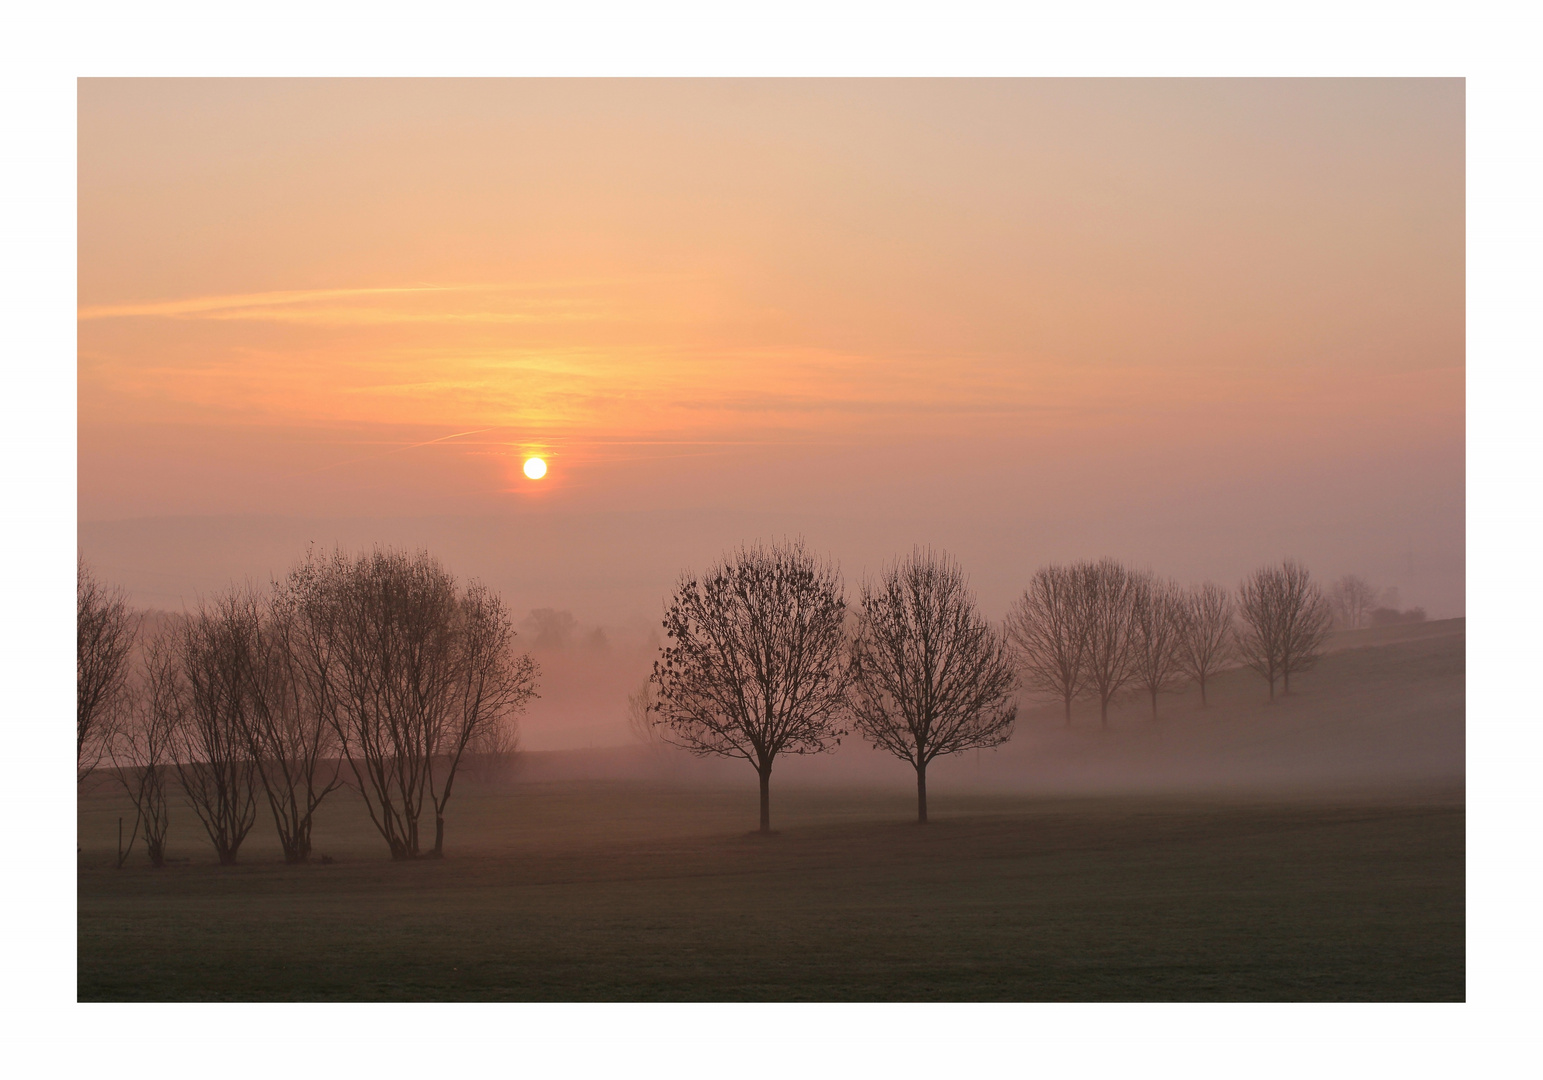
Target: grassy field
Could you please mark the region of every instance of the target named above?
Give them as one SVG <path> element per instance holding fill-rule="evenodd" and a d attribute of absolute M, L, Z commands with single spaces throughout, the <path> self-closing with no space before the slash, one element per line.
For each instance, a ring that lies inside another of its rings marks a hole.
<path fill-rule="evenodd" d="M 612 755 L 538 755 L 514 782 L 466 784 L 451 807 L 445 861 L 393 864 L 349 790 L 333 794 L 317 822 L 316 853 L 332 863 L 284 867 L 268 820 L 260 818 L 235 867 L 219 868 L 190 811 L 174 805 L 169 868 L 153 872 L 137 851 L 124 871 L 112 869 L 118 816 L 133 817 L 110 786 L 86 786 L 79 805 L 78 997 L 83 1000 L 1461 1000 L 1465 997 L 1463 636 L 1460 619 L 1395 641 L 1351 639 L 1282 703 L 1262 704 L 1262 687 L 1234 672 L 1205 710 L 1190 695 L 1167 702 L 1159 725 L 1132 703 L 1105 733 L 1084 718 L 1067 730 L 1052 710 L 1030 712 L 1004 754 L 939 771 L 930 793 L 933 825 L 914 826 L 914 792 L 901 768 L 859 748 L 773 777 L 774 837 L 755 836 L 755 779 L 748 769 L 649 771 Z"/>
<path fill-rule="evenodd" d="M 737 831 L 747 803 L 744 792 L 692 792 L 597 781 L 468 798 L 461 824 L 476 842 L 445 861 L 393 865 L 372 847 L 335 829 L 322 845 L 340 853 L 335 864 L 288 867 L 252 852 L 246 865 L 222 869 L 205 860 L 154 872 L 135 863 L 121 872 L 86 858 L 79 884 L 79 997 L 83 1000 L 595 1000 L 836 999 L 859 1000 L 1461 1000 L 1464 995 L 1463 812 L 1460 793 L 1435 792 L 1359 803 L 1231 803 L 1155 798 L 1034 801 L 1024 798 L 938 799 L 938 821 L 924 829 L 904 822 L 908 802 L 898 794 L 800 790 L 784 793 L 781 833 L 767 839 Z"/>

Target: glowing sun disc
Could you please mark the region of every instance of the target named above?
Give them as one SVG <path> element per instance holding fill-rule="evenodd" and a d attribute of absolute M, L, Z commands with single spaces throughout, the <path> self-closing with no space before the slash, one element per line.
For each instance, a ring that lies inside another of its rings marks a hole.
<path fill-rule="evenodd" d="M 547 466 L 543 459 L 536 457 L 531 457 L 524 462 L 523 471 L 526 476 L 533 480 L 541 479 L 547 473 Z"/>

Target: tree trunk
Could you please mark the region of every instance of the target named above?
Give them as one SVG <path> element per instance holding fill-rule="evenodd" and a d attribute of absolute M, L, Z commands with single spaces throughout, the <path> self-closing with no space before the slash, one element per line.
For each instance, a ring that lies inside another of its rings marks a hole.
<path fill-rule="evenodd" d="M 928 823 L 926 778 L 926 763 L 920 763 L 917 767 L 918 813 L 918 824 L 924 825 Z"/>
<path fill-rule="evenodd" d="M 1100 701 L 1101 705 L 1101 728 L 1106 731 L 1108 727 L 1108 713 L 1109 699 L 1106 697 L 1101 697 Z"/>
<path fill-rule="evenodd" d="M 1151 698 L 1152 721 L 1158 721 L 1158 701 L 1157 703 L 1158 691 L 1154 687 L 1150 692 Z"/>
<path fill-rule="evenodd" d="M 1203 677 L 1197 681 L 1199 681 L 1199 686 L 1202 698 L 1202 706 L 1203 708 L 1207 707 L 1206 681 Z"/>
<path fill-rule="evenodd" d="M 443 858 L 444 820 L 442 815 L 436 814 L 435 827 L 435 842 L 433 852 L 433 858 Z"/>
<path fill-rule="evenodd" d="M 1283 674 L 1283 696 L 1289 695 L 1290 691 L 1289 686 L 1289 681 L 1290 673 L 1288 668 Z"/>
<path fill-rule="evenodd" d="M 1070 696 L 1064 697 L 1065 715 L 1065 723 L 1068 728 L 1072 723 L 1072 700 Z"/>
<path fill-rule="evenodd" d="M 771 772 L 771 767 L 769 762 L 758 769 L 760 792 L 760 819 L 759 832 L 764 833 L 770 833 L 769 794 L 769 783 Z"/>
<path fill-rule="evenodd" d="M 1271 675 L 1268 680 L 1269 684 L 1269 699 L 1272 703 L 1275 699 L 1275 676 Z"/>

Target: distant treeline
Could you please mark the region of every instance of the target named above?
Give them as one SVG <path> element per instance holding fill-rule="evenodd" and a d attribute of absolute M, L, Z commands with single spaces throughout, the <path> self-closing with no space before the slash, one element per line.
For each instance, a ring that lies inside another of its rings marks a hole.
<path fill-rule="evenodd" d="M 1075 699 L 1097 699 L 1105 727 L 1110 704 L 1125 692 L 1143 693 L 1157 719 L 1159 695 L 1194 681 L 1202 695 L 1217 672 L 1241 663 L 1264 678 L 1271 699 L 1317 660 L 1330 626 L 1379 622 L 1378 593 L 1355 576 L 1342 579 L 1326 598 L 1304 567 L 1290 560 L 1254 571 L 1233 591 L 1209 582 L 1188 588 L 1110 559 L 1043 566 L 997 628 L 983 619 L 960 566 L 946 554 L 920 548 L 866 583 L 851 606 L 835 565 L 795 541 L 739 548 L 700 577 L 684 575 L 667 604 L 664 643 L 647 686 L 628 701 L 635 731 L 691 752 L 744 758 L 760 777 L 762 831 L 770 830 L 769 783 L 777 756 L 831 751 L 851 731 L 911 765 L 917 776 L 919 822 L 927 821 L 926 771 L 936 757 L 1004 744 L 1012 734 L 1020 688 L 1060 699 L 1069 725 Z M 78 779 L 107 762 L 138 812 L 129 847 L 141 837 L 153 866 L 164 864 L 172 779 L 204 827 L 221 863 L 231 863 L 266 803 L 287 862 L 307 861 L 314 813 L 332 791 L 352 787 L 396 860 L 444 854 L 446 812 L 457 776 L 469 760 L 508 758 L 517 750 L 517 718 L 537 691 L 538 665 L 514 647 L 516 632 L 502 600 L 477 582 L 462 584 L 428 553 L 380 549 L 360 555 L 313 553 L 266 590 L 237 586 L 151 628 L 81 562 L 78 571 Z M 566 640 L 574 628 L 545 608 L 535 621 L 538 639 Z"/>

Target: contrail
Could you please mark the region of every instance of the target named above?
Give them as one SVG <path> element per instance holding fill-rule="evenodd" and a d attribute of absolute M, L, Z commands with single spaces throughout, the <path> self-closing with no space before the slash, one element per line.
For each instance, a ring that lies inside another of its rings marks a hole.
<path fill-rule="evenodd" d="M 492 427 L 461 432 L 418 443 L 401 446 L 379 453 L 332 463 L 321 467 L 293 475 L 313 475 L 320 472 L 350 464 L 362 462 L 454 439 L 493 430 Z"/>

